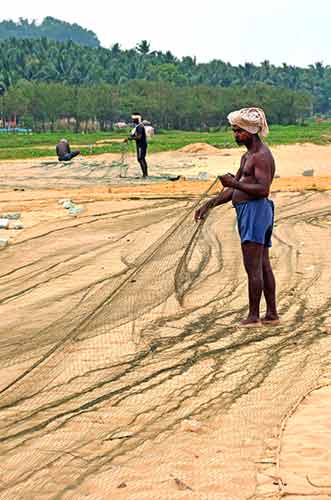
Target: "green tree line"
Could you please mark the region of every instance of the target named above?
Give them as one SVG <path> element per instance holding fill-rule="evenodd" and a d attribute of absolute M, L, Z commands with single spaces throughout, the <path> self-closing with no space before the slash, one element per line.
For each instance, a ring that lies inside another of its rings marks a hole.
<path fill-rule="evenodd" d="M 133 80 L 164 82 L 170 83 L 179 88 L 191 86 L 230 87 L 241 87 L 246 90 L 261 83 L 278 88 L 285 88 L 293 91 L 306 92 L 313 96 L 313 112 L 318 113 L 327 113 L 331 111 L 331 68 L 318 62 L 306 68 L 301 68 L 284 64 L 279 67 L 265 61 L 258 65 L 248 63 L 237 66 L 218 60 L 199 64 L 191 57 L 176 58 L 171 52 L 151 51 L 149 44 L 145 39 L 134 48 L 124 51 L 116 42 L 110 49 L 85 47 L 69 41 L 62 43 L 43 38 L 41 39 L 9 39 L 0 42 L 0 85 L 7 89 L 22 79 L 30 81 L 61 82 L 72 85 L 88 85 L 106 83 L 113 85 L 126 85 Z"/>
<path fill-rule="evenodd" d="M 227 124 L 227 114 L 232 110 L 242 106 L 262 106 L 266 111 L 270 123 L 287 124 L 299 122 L 312 113 L 312 97 L 307 93 L 290 90 L 260 83 L 246 88 L 239 86 L 224 87 L 203 85 L 177 86 L 173 82 L 136 80 L 121 84 L 100 83 L 91 85 L 71 85 L 67 83 L 20 80 L 14 85 L 10 86 L 1 98 L 2 116 L 7 121 L 14 120 L 23 126 L 31 127 L 35 130 L 56 130 L 62 128 L 71 128 L 75 130 L 110 129 L 116 121 L 129 119 L 132 111 L 138 110 L 157 127 L 168 129 L 197 130 L 210 130 Z"/>

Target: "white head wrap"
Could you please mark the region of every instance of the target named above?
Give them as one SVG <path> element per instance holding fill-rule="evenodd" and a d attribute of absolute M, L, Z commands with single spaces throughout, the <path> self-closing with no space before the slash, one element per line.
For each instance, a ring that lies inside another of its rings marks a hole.
<path fill-rule="evenodd" d="M 269 128 L 264 111 L 260 108 L 253 108 L 244 108 L 240 110 L 231 112 L 227 117 L 229 122 L 232 126 L 237 126 L 247 131 L 252 134 L 256 134 L 258 133 L 263 136 L 267 136 L 269 132 Z"/>

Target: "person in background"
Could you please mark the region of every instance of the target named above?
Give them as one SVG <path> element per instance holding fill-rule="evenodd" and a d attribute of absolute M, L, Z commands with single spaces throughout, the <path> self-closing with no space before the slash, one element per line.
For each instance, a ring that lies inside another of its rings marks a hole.
<path fill-rule="evenodd" d="M 64 138 L 60 140 L 60 141 L 56 146 L 56 152 L 59 161 L 69 161 L 73 158 L 80 154 L 80 150 L 73 151 L 71 152 L 69 143 L 67 139 Z"/>
<path fill-rule="evenodd" d="M 137 160 L 140 165 L 144 179 L 148 176 L 148 168 L 146 160 L 147 148 L 147 140 L 145 127 L 142 121 L 142 116 L 138 113 L 134 113 L 131 118 L 135 126 L 131 132 L 128 138 L 123 141 L 126 142 L 130 140 L 134 140 L 136 142 Z"/>

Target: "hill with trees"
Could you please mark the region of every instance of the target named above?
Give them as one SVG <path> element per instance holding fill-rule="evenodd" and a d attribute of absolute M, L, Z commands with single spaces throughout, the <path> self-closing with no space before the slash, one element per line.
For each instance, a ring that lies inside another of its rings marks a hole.
<path fill-rule="evenodd" d="M 55 41 L 65 42 L 66 41 L 72 41 L 78 44 L 91 47 L 99 47 L 100 43 L 95 33 L 82 27 L 75 23 L 73 24 L 59 20 L 48 15 L 39 26 L 34 19 L 31 23 L 26 18 L 20 18 L 17 23 L 11 20 L 5 20 L 0 23 L 0 40 L 14 38 L 25 39 L 46 38 Z"/>

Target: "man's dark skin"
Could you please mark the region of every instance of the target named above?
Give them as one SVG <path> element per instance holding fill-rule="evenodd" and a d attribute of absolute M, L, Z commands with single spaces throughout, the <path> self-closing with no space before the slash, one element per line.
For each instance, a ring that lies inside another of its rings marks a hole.
<path fill-rule="evenodd" d="M 203 205 L 195 214 L 195 220 L 204 219 L 211 208 L 232 201 L 233 205 L 239 202 L 268 197 L 275 170 L 275 163 L 269 148 L 262 142 L 257 134 L 252 134 L 236 126 L 232 126 L 235 138 L 238 144 L 246 146 L 247 152 L 242 156 L 239 170 L 235 176 L 228 174 L 220 176 L 221 183 L 226 189 Z M 277 324 L 279 318 L 276 305 L 275 288 L 275 280 L 269 257 L 269 247 L 253 242 L 243 242 L 242 249 L 244 266 L 248 276 L 249 306 L 248 317 L 240 323 L 244 326 L 256 326 L 260 324 L 260 304 L 262 293 L 264 293 L 267 306 L 266 314 L 262 322 Z"/>

